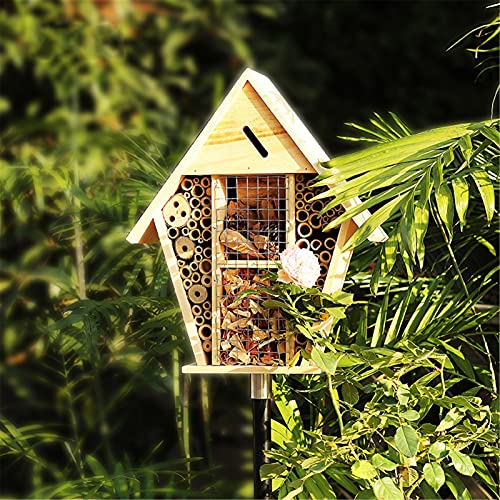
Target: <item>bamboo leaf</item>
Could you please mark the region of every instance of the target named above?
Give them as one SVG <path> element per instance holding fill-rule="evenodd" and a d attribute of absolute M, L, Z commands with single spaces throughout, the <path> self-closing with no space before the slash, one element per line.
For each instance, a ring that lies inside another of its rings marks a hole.
<path fill-rule="evenodd" d="M 452 180 L 452 185 L 454 197 L 456 211 L 460 222 L 461 227 L 465 226 L 465 220 L 466 212 L 468 207 L 469 199 L 469 191 L 468 184 L 462 177 L 458 177 Z"/>
<path fill-rule="evenodd" d="M 492 183 L 485 171 L 476 171 L 471 174 L 475 182 L 478 189 L 483 202 L 485 208 L 487 220 L 491 221 L 494 213 L 495 207 L 495 197 L 494 188 Z"/>
<path fill-rule="evenodd" d="M 441 184 L 437 190 L 435 194 L 436 201 L 437 203 L 438 213 L 440 217 L 448 231 L 448 234 L 451 236 L 453 232 L 453 198 L 450 188 L 445 184 Z"/>

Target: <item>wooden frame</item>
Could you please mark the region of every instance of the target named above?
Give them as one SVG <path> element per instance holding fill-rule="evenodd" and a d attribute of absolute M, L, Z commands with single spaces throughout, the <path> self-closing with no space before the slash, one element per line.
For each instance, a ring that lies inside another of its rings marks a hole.
<path fill-rule="evenodd" d="M 171 238 L 174 230 L 167 227 L 162 211 L 167 203 L 178 191 L 185 176 L 211 175 L 211 235 L 220 234 L 224 223 L 216 218 L 217 210 L 225 204 L 225 194 L 220 181 L 222 176 L 280 175 L 286 177 L 286 192 L 295 196 L 295 175 L 300 174 L 316 174 L 325 170 L 320 163 L 328 161 L 329 157 L 268 78 L 247 68 L 242 74 L 129 234 L 127 240 L 132 243 L 149 243 L 160 242 L 178 299 L 197 365 L 207 367 L 206 350 L 210 349 L 208 342 L 201 341 L 196 323 L 207 330 L 211 322 L 212 348 L 210 373 L 270 373 L 301 373 L 312 368 L 307 366 L 282 367 L 278 370 L 267 369 L 276 367 L 235 365 L 218 367 L 231 370 L 215 371 L 220 344 L 219 331 L 220 319 L 216 304 L 221 288 L 221 272 L 216 268 L 220 244 L 212 235 L 211 278 L 212 300 L 211 316 L 205 309 L 204 315 L 206 324 L 191 305 L 185 287 L 189 289 L 191 302 L 197 302 L 191 294 L 193 286 L 182 280 Z M 371 216 L 366 210 L 341 226 L 326 275 L 322 274 L 324 292 L 341 290 L 353 250 L 343 250 L 343 246 L 357 228 Z M 286 240 L 288 245 L 296 242 L 296 233 L 301 227 L 295 224 L 301 210 L 296 211 L 295 203 L 287 199 L 288 219 L 286 229 Z M 226 261 L 227 268 L 253 268 L 260 269 L 272 267 L 271 261 L 257 260 L 247 261 Z M 385 241 L 388 237 L 380 227 L 375 229 L 369 237 L 371 241 Z M 342 204 L 347 209 L 362 203 L 357 197 Z M 319 256 L 326 273 L 327 252 L 322 250 Z M 291 357 L 291 345 L 287 340 L 287 358 Z M 317 234 L 315 242 L 320 247 L 320 240 Z M 204 282 L 205 290 L 210 285 Z M 169 210 L 168 218 L 173 216 Z"/>

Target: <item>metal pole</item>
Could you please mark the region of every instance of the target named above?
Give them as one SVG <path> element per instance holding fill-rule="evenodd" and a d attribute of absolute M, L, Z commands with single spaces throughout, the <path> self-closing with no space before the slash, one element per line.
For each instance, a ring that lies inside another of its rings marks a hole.
<path fill-rule="evenodd" d="M 271 395 L 271 375 L 267 374 L 251 374 L 251 394 L 253 414 L 253 451 L 254 473 L 254 499 L 270 499 L 272 491 L 272 480 L 260 481 L 260 466 L 269 462 L 263 451 L 270 449 L 271 441 L 270 397 Z"/>

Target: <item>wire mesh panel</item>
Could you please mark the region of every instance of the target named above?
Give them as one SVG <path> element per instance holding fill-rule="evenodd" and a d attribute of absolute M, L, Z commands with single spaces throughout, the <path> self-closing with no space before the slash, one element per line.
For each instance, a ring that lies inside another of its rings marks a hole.
<path fill-rule="evenodd" d="M 294 238 L 294 232 L 291 228 L 292 222 L 290 202 L 291 196 L 290 176 L 227 176 L 214 178 L 212 188 L 215 235 L 214 240 L 214 277 L 216 283 L 214 325 L 218 337 L 214 349 L 213 364 L 285 365 L 288 358 L 290 340 L 287 333 L 287 323 L 278 311 L 262 307 L 263 297 L 251 291 L 268 284 L 265 279 L 266 271 L 274 266 L 278 256 Z"/>

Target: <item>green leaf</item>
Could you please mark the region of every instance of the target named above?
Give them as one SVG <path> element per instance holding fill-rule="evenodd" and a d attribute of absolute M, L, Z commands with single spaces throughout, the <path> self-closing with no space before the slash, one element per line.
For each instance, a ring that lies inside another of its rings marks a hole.
<path fill-rule="evenodd" d="M 443 442 L 437 441 L 431 445 L 429 449 L 429 453 L 436 458 L 442 458 L 446 455 L 447 451 L 446 450 L 446 446 Z"/>
<path fill-rule="evenodd" d="M 435 194 L 439 216 L 444 223 L 448 231 L 449 235 L 452 235 L 453 229 L 453 217 L 454 213 L 453 206 L 453 196 L 449 187 L 445 184 L 441 184 L 437 190 Z"/>
<path fill-rule="evenodd" d="M 375 469 L 371 463 L 367 460 L 359 460 L 353 464 L 351 468 L 351 471 L 354 476 L 363 479 L 370 479 L 374 478 L 377 474 Z"/>
<path fill-rule="evenodd" d="M 449 455 L 451 459 L 452 463 L 456 470 L 458 472 L 463 475 L 470 476 L 474 474 L 475 470 L 474 466 L 471 460 L 468 456 L 457 450 L 450 450 Z"/>
<path fill-rule="evenodd" d="M 462 178 L 456 178 L 452 180 L 452 185 L 455 203 L 455 207 L 460 223 L 461 227 L 465 226 L 465 220 L 466 212 L 468 207 L 469 199 L 469 190 L 468 183 Z"/>
<path fill-rule="evenodd" d="M 449 429 L 453 427 L 461 421 L 464 417 L 464 412 L 461 408 L 455 407 L 448 412 L 444 418 L 439 424 L 435 430 L 435 432 L 441 432 L 445 430 Z"/>
<path fill-rule="evenodd" d="M 396 469 L 397 468 L 397 464 L 396 463 L 381 455 L 377 453 L 371 457 L 371 462 L 373 466 L 377 469 L 383 470 L 386 471 L 391 471 Z"/>
<path fill-rule="evenodd" d="M 354 385 L 348 382 L 344 382 L 341 387 L 342 397 L 345 402 L 351 405 L 355 405 L 359 400 L 359 395 L 358 391 Z"/>
<path fill-rule="evenodd" d="M 278 476 L 280 476 L 287 471 L 287 467 L 281 464 L 277 463 L 270 464 L 263 464 L 260 469 L 260 476 L 261 480 L 273 479 Z"/>
<path fill-rule="evenodd" d="M 401 483 L 403 487 L 408 487 L 415 483 L 418 480 L 419 476 L 418 472 L 414 469 L 410 467 L 405 467 L 402 471 L 400 475 L 401 475 Z"/>
<path fill-rule="evenodd" d="M 375 496 L 377 500 L 404 500 L 404 497 L 401 491 L 397 487 L 393 481 L 390 477 L 384 477 L 374 482 L 373 491 Z"/>
<path fill-rule="evenodd" d="M 444 472 L 442 468 L 439 464 L 435 462 L 426 463 L 423 468 L 423 473 L 425 481 L 431 486 L 436 493 L 442 487 L 445 482 L 445 476 Z"/>
<path fill-rule="evenodd" d="M 390 293 L 390 286 L 388 286 L 385 292 L 383 300 L 381 304 L 378 312 L 376 321 L 370 346 L 373 347 L 377 347 L 380 343 L 381 338 L 383 333 L 385 329 L 385 326 L 388 308 L 388 304 Z"/>
<path fill-rule="evenodd" d="M 486 213 L 487 220 L 491 221 L 494 213 L 495 207 L 495 196 L 493 184 L 488 176 L 487 172 L 483 171 L 476 171 L 471 174 L 475 182 L 478 189 L 484 205 Z"/>
<path fill-rule="evenodd" d="M 403 426 L 398 428 L 396 432 L 394 441 L 396 449 L 405 456 L 410 458 L 414 456 L 418 450 L 419 442 L 419 438 L 414 429 L 408 426 Z"/>
<path fill-rule="evenodd" d="M 415 410 L 409 409 L 399 414 L 401 418 L 402 418 L 409 421 L 418 421 L 420 418 L 420 413 Z"/>
<path fill-rule="evenodd" d="M 288 484 L 289 493 L 281 500 L 290 500 L 299 495 L 303 490 L 303 486 L 304 482 L 303 479 L 298 479 Z"/>
<path fill-rule="evenodd" d="M 420 268 L 423 268 L 424 262 L 425 250 L 425 246 L 424 241 L 428 226 L 429 218 L 429 208 L 427 203 L 423 206 L 416 205 L 414 209 L 414 223 L 415 229 L 416 249 L 416 253 Z"/>

